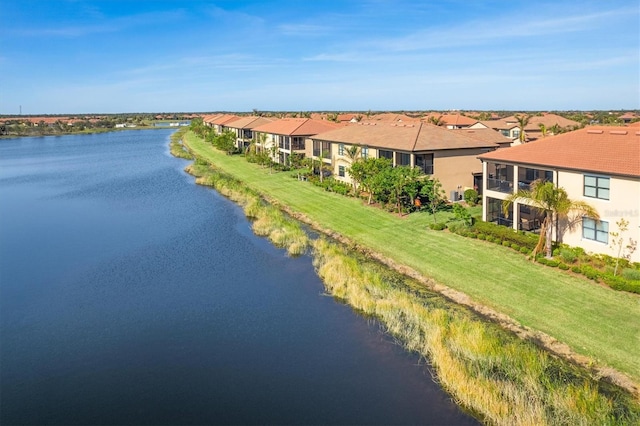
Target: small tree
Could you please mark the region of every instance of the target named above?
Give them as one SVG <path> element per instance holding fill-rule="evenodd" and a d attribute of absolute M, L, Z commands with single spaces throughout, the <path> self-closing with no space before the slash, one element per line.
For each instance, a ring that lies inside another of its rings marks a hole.
<path fill-rule="evenodd" d="M 434 223 L 437 223 L 436 213 L 441 206 L 445 203 L 446 197 L 445 191 L 442 188 L 440 181 L 436 178 L 424 179 L 424 184 L 421 189 L 420 192 L 421 197 L 427 199 L 427 203 L 433 215 Z"/>
<path fill-rule="evenodd" d="M 467 227 L 472 225 L 472 219 L 471 214 L 467 208 L 458 203 L 453 204 L 453 210 L 454 216 L 457 220 L 462 221 Z"/>
<path fill-rule="evenodd" d="M 636 249 L 638 242 L 629 237 L 628 243 L 625 246 L 623 233 L 625 233 L 628 229 L 629 222 L 622 217 L 616 224 L 618 228 L 618 231 L 613 231 L 609 233 L 612 237 L 611 248 L 614 251 L 616 260 L 613 275 L 616 276 L 620 259 L 629 260 Z"/>

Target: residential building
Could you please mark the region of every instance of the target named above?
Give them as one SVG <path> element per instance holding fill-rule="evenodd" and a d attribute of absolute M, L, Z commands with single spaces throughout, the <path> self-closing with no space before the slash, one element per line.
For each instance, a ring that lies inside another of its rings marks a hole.
<path fill-rule="evenodd" d="M 531 115 L 524 113 L 518 116 L 530 116 L 528 123 L 524 128 L 525 134 L 525 142 L 530 142 L 556 133 L 573 130 L 581 125 L 580 123 L 555 114 L 547 113 Z M 481 121 L 471 126 L 473 128 L 487 127 L 498 131 L 513 141 L 512 146 L 520 144 L 520 128 L 517 115 L 513 115 L 502 119 L 496 120 Z"/>
<path fill-rule="evenodd" d="M 261 149 L 270 151 L 273 160 L 281 164 L 288 164 L 292 154 L 296 153 L 302 156 L 305 154 L 306 146 L 306 139 L 311 136 L 340 127 L 342 125 L 328 121 L 324 121 L 308 118 L 283 118 L 253 128 L 253 132 L 257 133 L 257 140 Z"/>
<path fill-rule="evenodd" d="M 239 119 L 238 115 L 230 114 L 217 114 L 219 115 L 207 116 L 202 120 L 204 124 L 210 127 L 213 127 L 213 130 L 218 134 L 223 133 L 226 129 L 227 131 L 226 124 Z"/>
<path fill-rule="evenodd" d="M 463 191 L 481 183 L 481 164 L 477 160 L 477 155 L 499 148 L 499 142 L 505 143 L 505 139 L 499 134 L 489 129 L 486 136 L 479 137 L 472 131 L 452 130 L 424 123 L 417 122 L 404 124 L 378 123 L 366 123 L 350 125 L 315 135 L 310 137 L 311 143 L 307 145 L 307 156 L 314 158 L 321 158 L 330 165 L 335 178 L 348 183 L 352 182 L 348 172 L 350 166 L 354 159 L 350 157 L 350 147 L 358 146 L 358 156 L 364 158 L 388 158 L 394 166 L 405 166 L 418 167 L 426 174 L 439 179 L 449 197 L 457 201 L 462 195 Z M 485 140 L 489 132 L 493 132 L 496 142 Z"/>
<path fill-rule="evenodd" d="M 539 229 L 544 214 L 526 203 L 512 203 L 507 215 L 503 211 L 503 200 L 519 188 L 528 188 L 533 181 L 540 179 L 552 182 L 567 191 L 569 198 L 587 202 L 599 212 L 600 221 L 587 217 L 579 217 L 569 222 L 555 220 L 552 239 L 573 246 L 580 246 L 588 252 L 612 255 L 610 232 L 618 232 L 616 222 L 623 218 L 630 223 L 625 238 L 640 241 L 640 131 L 633 128 L 610 126 L 592 126 L 525 144 L 480 155 L 483 169 L 483 220 L 509 226 L 520 230 L 535 231 Z M 640 262 L 640 251 L 636 250 L 632 257 L 633 261 Z"/>
<path fill-rule="evenodd" d="M 236 136 L 236 147 L 241 150 L 245 149 L 255 140 L 254 136 L 255 136 L 253 129 L 264 124 L 272 122 L 273 120 L 265 117 L 255 116 L 250 116 L 246 117 L 243 117 L 236 120 L 227 122 L 225 126 L 228 130 L 233 132 Z"/>
<path fill-rule="evenodd" d="M 468 128 L 479 122 L 478 120 L 471 118 L 461 114 L 430 114 L 426 119 L 428 123 L 431 117 L 441 123 L 445 127 L 449 129 L 457 129 Z"/>

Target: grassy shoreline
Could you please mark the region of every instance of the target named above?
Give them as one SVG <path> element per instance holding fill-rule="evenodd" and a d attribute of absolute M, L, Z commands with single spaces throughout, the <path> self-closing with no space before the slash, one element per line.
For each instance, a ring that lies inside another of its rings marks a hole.
<path fill-rule="evenodd" d="M 533 392 L 534 389 L 536 394 L 551 394 L 555 395 L 551 402 L 544 400 L 547 397 L 537 400 L 536 404 L 525 403 L 525 400 L 531 399 L 531 395 L 520 394 L 515 400 L 507 398 L 503 394 L 504 390 L 488 392 L 496 387 L 495 379 L 485 377 L 481 380 L 477 377 L 466 376 L 456 379 L 452 379 L 452 384 L 448 382 L 443 384 L 462 404 L 479 413 L 492 423 L 505 424 L 530 424 L 533 420 L 537 424 L 555 424 L 558 417 L 558 412 L 569 408 L 559 408 L 558 403 L 561 406 L 566 406 L 578 404 L 583 407 L 578 411 L 582 410 L 581 414 L 576 411 L 567 412 L 561 415 L 562 418 L 571 419 L 571 423 L 582 419 L 579 423 L 584 422 L 587 418 L 589 423 L 593 422 L 600 423 L 615 424 L 622 420 L 626 423 L 629 420 L 636 421 L 640 418 L 638 413 L 637 400 L 635 402 L 621 398 L 626 401 L 622 404 L 619 399 L 609 400 L 600 393 L 608 394 L 612 391 L 605 389 L 597 390 L 604 384 L 596 379 L 602 375 L 596 370 L 596 376 L 581 378 L 569 388 L 564 388 L 561 392 L 556 389 L 552 392 L 548 389 L 534 388 L 528 388 L 528 392 Z M 415 330 L 424 325 L 414 324 L 407 320 L 407 312 L 401 313 L 402 321 L 390 322 L 382 316 L 374 309 L 372 310 L 371 306 L 375 306 L 380 303 L 374 299 L 367 302 L 362 302 L 362 294 L 366 294 L 370 290 L 365 290 L 370 283 L 365 283 L 359 287 L 354 285 L 350 287 L 357 289 L 356 292 L 359 296 L 354 299 L 356 301 L 348 300 L 351 305 L 369 314 L 374 315 L 381 319 L 390 332 L 402 339 L 410 350 L 416 350 L 420 353 L 434 360 L 441 380 L 447 377 L 447 371 L 460 375 L 461 368 L 458 364 L 456 368 L 447 370 L 445 365 L 451 365 L 453 357 L 449 356 L 445 361 L 440 360 L 437 363 L 433 352 L 436 347 L 432 341 L 428 346 L 423 343 L 419 345 L 413 344 L 411 338 L 404 338 L 402 328 L 409 324 L 409 330 Z M 254 196 L 259 196 L 260 192 L 250 188 L 244 181 L 241 183 L 231 177 L 232 186 L 231 190 L 227 189 L 226 195 L 238 202 L 245 207 L 245 212 L 247 212 L 246 205 L 252 204 L 245 201 L 243 196 L 233 195 L 236 193 L 241 193 L 248 191 Z M 467 395 L 468 391 L 456 389 L 456 383 L 460 384 L 472 382 L 477 386 L 481 385 L 477 380 L 484 381 L 481 387 L 487 388 L 478 395 Z M 428 280 L 430 287 L 442 292 L 449 298 L 454 298 L 451 293 L 447 295 L 447 290 L 450 292 L 454 291 L 449 289 L 438 288 L 438 284 Z M 346 293 L 334 290 L 330 290 L 331 293 L 340 298 L 347 300 Z M 200 159 L 200 168 L 210 168 L 204 164 L 210 160 L 206 159 Z M 564 399 L 556 400 L 559 394 L 572 395 L 569 401 L 566 396 Z M 542 356 L 542 361 L 535 361 L 547 363 L 543 360 L 548 356 L 538 349 L 534 349 L 543 354 L 534 356 L 537 357 Z M 582 373 L 570 372 L 571 377 L 581 377 L 580 374 L 584 374 L 586 370 L 582 370 Z M 327 278 L 325 273 L 323 278 L 329 290 L 331 280 Z M 521 412 L 525 407 L 528 414 L 520 414 L 514 417 L 513 412 Z M 327 233 L 339 237 L 340 235 L 326 229 L 319 229 Z M 568 374 L 567 371 L 571 371 L 571 367 L 566 365 L 560 370 Z M 515 358 L 528 359 L 530 355 L 526 355 L 518 354 Z M 599 414 L 592 413 L 588 415 L 595 407 L 601 407 L 596 410 Z M 221 186 L 224 192 L 230 185 L 226 184 Z M 547 376 L 543 375 L 538 377 L 535 381 L 544 382 L 540 379 Z M 624 419 L 618 415 L 622 412 L 627 413 Z M 381 303 L 389 305 L 390 301 L 383 299 Z M 520 344 L 531 345 L 531 342 L 520 341 Z M 381 294 L 380 288 L 372 292 L 376 294 Z M 430 333 L 420 332 L 423 338 Z M 319 264 L 318 269 L 322 276 L 321 272 L 323 267 Z M 439 335 L 448 330 L 440 329 Z M 610 409 L 619 413 L 616 415 L 611 413 Z M 476 334 L 481 334 L 486 332 L 484 331 L 480 332 L 476 330 Z M 531 374 L 523 370 L 521 374 Z M 511 387 L 512 391 L 519 390 Z M 277 200 L 272 200 L 274 201 L 282 206 Z M 402 265 L 397 269 L 402 270 Z M 445 322 L 450 325 L 450 320 Z M 425 281 L 423 276 L 421 283 Z M 436 364 L 442 364 L 441 368 Z M 481 402 L 475 401 L 479 398 Z M 218 177 L 212 180 L 217 181 Z M 487 315 L 490 319 L 492 315 Z M 418 347 L 422 345 L 422 350 Z M 468 352 L 468 348 L 463 351 Z M 474 359 L 478 358 L 476 354 Z M 229 179 L 228 175 L 225 180 Z M 197 170 L 194 174 L 198 174 Z M 425 329 L 429 329 L 428 325 Z M 468 360 L 464 361 L 468 364 Z M 551 418 L 549 413 L 552 413 Z M 350 273 L 348 275 L 354 275 Z M 486 340 L 486 338 L 480 340 Z"/>

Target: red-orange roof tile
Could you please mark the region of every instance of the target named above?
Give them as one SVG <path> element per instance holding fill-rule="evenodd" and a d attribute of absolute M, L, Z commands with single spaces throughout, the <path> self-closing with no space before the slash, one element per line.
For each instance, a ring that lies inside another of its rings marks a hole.
<path fill-rule="evenodd" d="M 598 173 L 640 177 L 640 131 L 630 128 L 611 126 L 592 126 L 586 128 L 541 139 L 530 143 L 499 150 L 478 156 L 482 161 L 499 161 L 569 170 L 586 171 Z"/>
<path fill-rule="evenodd" d="M 259 126 L 253 129 L 255 131 L 266 133 L 293 136 L 308 136 L 313 135 L 340 127 L 342 127 L 335 123 L 327 121 L 322 121 L 306 118 L 283 118 Z"/>

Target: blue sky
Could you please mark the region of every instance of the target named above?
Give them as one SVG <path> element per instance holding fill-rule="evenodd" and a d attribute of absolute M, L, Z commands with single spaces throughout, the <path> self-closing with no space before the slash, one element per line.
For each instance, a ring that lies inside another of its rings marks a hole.
<path fill-rule="evenodd" d="M 416 1 L 394 0 L 269 1 L 75 0 L 2 0 L 0 34 L 0 114 L 31 114 L 282 110 L 292 111 L 405 110 L 543 110 L 640 109 L 640 3 L 636 0 L 603 0 L 507 1 L 464 0 Z"/>

